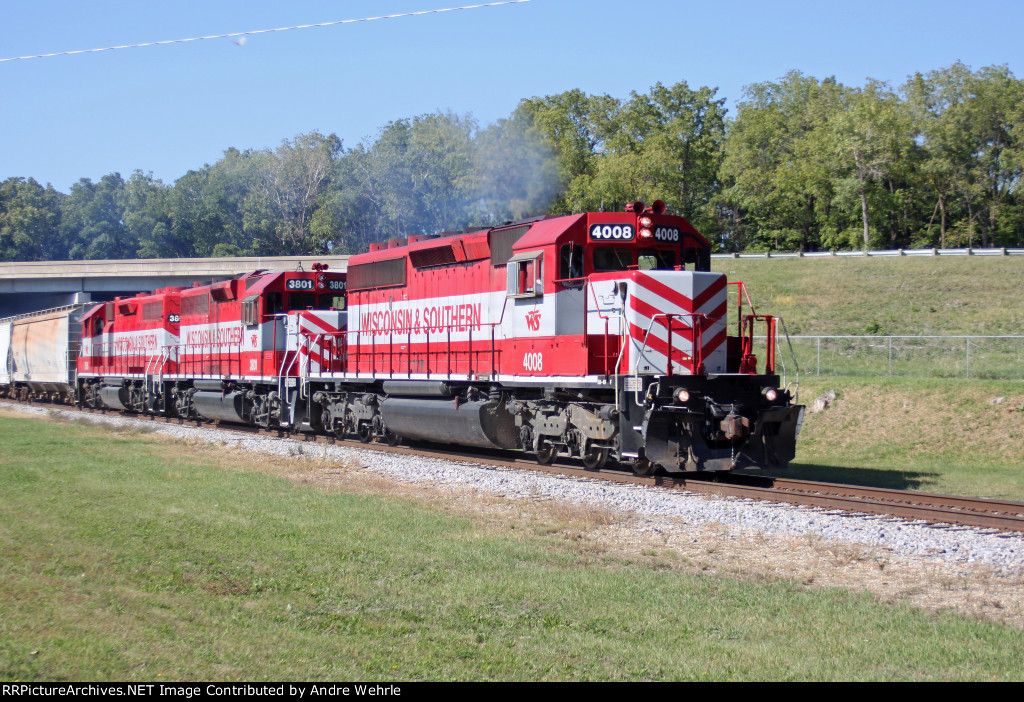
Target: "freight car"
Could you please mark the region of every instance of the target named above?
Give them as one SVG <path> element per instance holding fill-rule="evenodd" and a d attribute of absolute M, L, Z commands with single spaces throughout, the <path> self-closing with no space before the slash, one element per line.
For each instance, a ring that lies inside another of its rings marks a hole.
<path fill-rule="evenodd" d="M 81 346 L 75 374 L 65 374 L 65 392 L 82 405 L 184 417 L 232 421 L 396 443 L 405 438 L 525 451 L 546 464 L 560 456 L 580 459 L 587 468 L 599 468 L 611 458 L 640 474 L 784 466 L 793 458 L 804 409 L 776 372 L 776 317 L 744 312 L 742 283 L 736 283 L 735 328 L 730 322 L 726 276 L 709 271 L 710 245 L 685 218 L 669 213 L 663 203 L 635 202 L 622 211 L 539 218 L 487 228 L 371 244 L 369 252 L 350 257 L 347 274 L 316 266 L 314 271 L 259 271 L 220 283 L 165 289 L 104 303 L 77 314 Z"/>
<path fill-rule="evenodd" d="M 0 319 L 0 396 L 21 399 L 35 398 L 66 403 L 74 400 L 76 364 L 80 333 L 80 320 L 87 308 L 83 303 Z"/>

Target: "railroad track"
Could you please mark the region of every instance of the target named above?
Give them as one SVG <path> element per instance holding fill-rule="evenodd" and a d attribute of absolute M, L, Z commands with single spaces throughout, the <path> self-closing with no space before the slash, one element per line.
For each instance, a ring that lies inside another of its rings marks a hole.
<path fill-rule="evenodd" d="M 82 412 L 130 417 L 144 421 L 178 424 L 360 448 L 414 457 L 429 457 L 470 462 L 501 468 L 525 469 L 544 473 L 679 490 L 726 497 L 753 499 L 859 513 L 905 518 L 933 523 L 997 529 L 1024 533 L 1024 503 L 1008 501 L 760 476 L 729 473 L 675 476 L 666 475 L 640 476 L 622 470 L 604 469 L 595 472 L 576 465 L 562 463 L 545 466 L 507 451 L 459 447 L 458 451 L 424 443 L 396 446 L 279 430 L 268 430 L 213 421 L 187 420 L 149 415 L 123 415 L 115 410 L 78 409 Z M 50 405 L 33 402 L 21 404 Z M 70 406 L 57 405 L 65 410 Z"/>
<path fill-rule="evenodd" d="M 869 487 L 780 478 L 766 478 L 742 475 L 726 475 L 723 482 L 704 481 L 705 487 L 696 489 L 703 492 L 785 502 L 795 504 L 871 514 L 908 518 L 933 523 L 941 523 L 1024 532 L 1024 503 L 1008 501 Z M 695 489 L 695 480 L 690 479 L 687 489 Z"/>

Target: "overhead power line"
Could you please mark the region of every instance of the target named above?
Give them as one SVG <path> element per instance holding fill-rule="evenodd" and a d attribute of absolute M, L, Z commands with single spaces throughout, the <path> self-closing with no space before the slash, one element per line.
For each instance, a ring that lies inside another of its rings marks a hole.
<path fill-rule="evenodd" d="M 88 49 L 73 50 L 5 58 L 0 58 L 0 62 L 32 59 L 66 55 L 78 54 L 190 42 L 204 40 L 240 37 L 244 38 L 253 35 L 276 32 L 372 21 L 473 9 L 528 2 L 532 0 L 501 0 L 503 1 L 456 7 L 443 8 L 353 19 L 348 19 L 318 23 L 220 34 L 169 40 L 156 41 Z"/>

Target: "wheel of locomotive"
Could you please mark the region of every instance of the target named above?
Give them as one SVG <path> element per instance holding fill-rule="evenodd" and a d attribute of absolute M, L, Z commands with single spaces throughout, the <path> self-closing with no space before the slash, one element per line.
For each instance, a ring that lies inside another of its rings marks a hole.
<path fill-rule="evenodd" d="M 363 423 L 357 429 L 357 436 L 360 442 L 365 443 L 370 443 L 373 438 L 372 426 L 368 423 Z"/>
<path fill-rule="evenodd" d="M 398 445 L 401 441 L 401 436 L 389 430 L 385 429 L 384 432 L 384 437 L 387 444 L 388 445 L 393 447 Z"/>
<path fill-rule="evenodd" d="M 651 475 L 655 472 L 656 466 L 647 459 L 645 458 L 639 458 L 633 462 L 631 466 L 635 475 L 640 476 L 647 476 Z"/>
<path fill-rule="evenodd" d="M 536 453 L 536 459 L 539 465 L 550 465 L 555 459 L 557 455 L 557 450 L 555 446 L 547 441 L 540 444 Z"/>
<path fill-rule="evenodd" d="M 599 470 L 606 464 L 609 454 L 609 448 L 591 447 L 582 460 L 584 468 L 588 470 Z"/>
<path fill-rule="evenodd" d="M 328 434 L 333 434 L 337 439 L 342 440 L 346 437 L 347 433 L 346 429 L 343 423 L 335 422 L 332 415 L 329 410 L 325 409 L 322 413 L 321 418 L 321 426 L 323 431 Z"/>

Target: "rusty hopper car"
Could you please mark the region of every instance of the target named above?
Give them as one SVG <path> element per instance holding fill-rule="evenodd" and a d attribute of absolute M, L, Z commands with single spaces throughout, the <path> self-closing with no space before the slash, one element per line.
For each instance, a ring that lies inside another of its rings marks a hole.
<path fill-rule="evenodd" d="M 0 359 L 4 360 L 0 374 L 0 394 L 23 399 L 36 398 L 64 402 L 73 402 L 80 331 L 79 322 L 86 305 L 74 305 L 0 320 Z"/>

